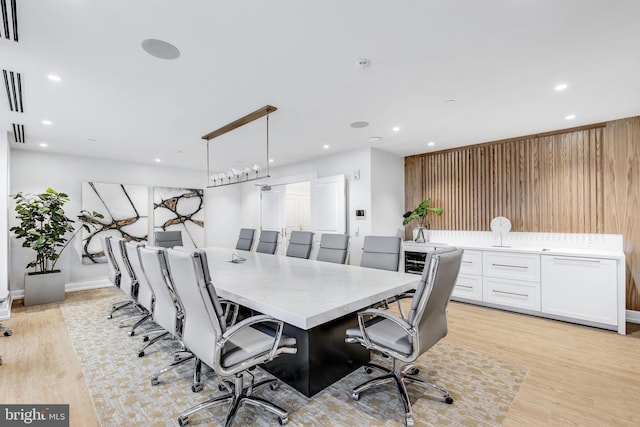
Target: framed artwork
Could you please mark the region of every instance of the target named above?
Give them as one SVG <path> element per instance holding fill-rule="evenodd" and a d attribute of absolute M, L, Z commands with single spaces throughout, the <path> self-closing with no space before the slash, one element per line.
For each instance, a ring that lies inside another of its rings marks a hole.
<path fill-rule="evenodd" d="M 154 231 L 161 231 L 180 230 L 182 235 L 183 246 L 190 247 L 200 248 L 204 246 L 204 191 L 201 189 L 193 189 L 162 187 L 155 187 L 153 194 L 153 209 Z"/>

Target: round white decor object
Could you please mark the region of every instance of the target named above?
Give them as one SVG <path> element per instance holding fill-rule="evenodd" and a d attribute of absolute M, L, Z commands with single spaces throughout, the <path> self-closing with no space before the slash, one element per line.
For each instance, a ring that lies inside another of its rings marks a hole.
<path fill-rule="evenodd" d="M 506 233 L 510 231 L 511 227 L 511 223 L 509 219 L 505 217 L 500 216 L 493 218 L 490 224 L 490 227 L 493 232 L 502 233 Z"/>

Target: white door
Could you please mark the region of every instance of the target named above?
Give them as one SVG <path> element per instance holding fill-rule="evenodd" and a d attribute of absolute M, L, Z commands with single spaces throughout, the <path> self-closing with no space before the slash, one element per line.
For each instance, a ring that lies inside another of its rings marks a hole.
<path fill-rule="evenodd" d="M 311 181 L 311 229 L 315 234 L 315 238 L 319 241 L 321 233 L 335 233 L 346 234 L 346 220 L 347 216 L 346 205 L 345 175 L 336 175 L 328 177 L 315 179 Z"/>
<path fill-rule="evenodd" d="M 285 187 L 273 187 L 268 191 L 261 191 L 261 230 L 274 230 L 282 233 L 286 226 L 285 193 Z"/>

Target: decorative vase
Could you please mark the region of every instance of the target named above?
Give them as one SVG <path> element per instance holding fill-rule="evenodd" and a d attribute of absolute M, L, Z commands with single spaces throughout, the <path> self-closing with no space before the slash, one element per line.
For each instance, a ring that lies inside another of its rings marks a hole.
<path fill-rule="evenodd" d="M 25 273 L 24 292 L 24 305 L 27 306 L 62 301 L 65 299 L 65 275 L 60 271 L 43 274 L 31 274 Z"/>
<path fill-rule="evenodd" d="M 414 242 L 419 243 L 424 243 L 428 241 L 427 232 L 427 230 L 423 227 L 418 227 L 415 232 Z"/>

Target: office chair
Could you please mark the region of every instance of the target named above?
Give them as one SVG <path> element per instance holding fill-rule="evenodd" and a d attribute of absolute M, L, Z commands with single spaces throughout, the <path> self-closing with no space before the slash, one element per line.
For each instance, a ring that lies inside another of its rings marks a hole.
<path fill-rule="evenodd" d="M 289 242 L 286 253 L 286 256 L 299 258 L 308 259 L 311 253 L 312 246 L 314 233 L 307 231 L 291 231 Z"/>
<path fill-rule="evenodd" d="M 125 238 L 113 237 L 108 239 L 115 263 L 121 273 L 120 280 L 120 289 L 129 299 L 127 306 L 131 307 L 138 312 L 120 321 L 119 327 L 123 328 L 127 326 L 127 321 L 143 318 L 147 315 L 146 310 L 137 302 L 138 288 L 138 281 L 132 270 L 125 248 Z M 136 331 L 132 328 L 129 333 L 132 337 Z"/>
<path fill-rule="evenodd" d="M 401 241 L 400 237 L 392 236 L 365 236 L 360 266 L 365 267 L 381 269 L 385 270 L 398 271 L 400 256 L 400 251 Z"/>
<path fill-rule="evenodd" d="M 236 249 L 241 250 L 251 251 L 255 234 L 255 229 L 247 228 L 241 228 L 240 232 L 236 246 Z"/>
<path fill-rule="evenodd" d="M 107 235 L 100 235 L 100 239 L 103 250 L 108 266 L 108 279 L 116 286 L 120 289 L 122 275 L 118 264 L 115 259 L 112 246 L 113 244 L 112 237 Z M 130 307 L 133 303 L 133 301 L 128 294 L 128 299 L 114 304 L 107 316 L 108 319 L 112 319 L 114 313 L 119 310 Z"/>
<path fill-rule="evenodd" d="M 213 396 L 209 399 L 181 413 L 178 419 L 179 426 L 187 424 L 190 416 L 199 411 L 228 402 L 232 403 L 224 425 L 231 426 L 241 403 L 252 404 L 275 414 L 282 425 L 288 421 L 288 413 L 283 409 L 261 398 L 253 396 L 253 392 L 259 387 L 269 384 L 274 391 L 278 384 L 275 378 L 255 383 L 251 373 L 251 384 L 244 386 L 244 375 L 246 371 L 260 364 L 268 362 L 283 353 L 296 353 L 295 339 L 282 335 L 283 322 L 266 315 L 253 316 L 227 328 L 224 321 L 225 315 L 210 277 L 205 252 L 201 250 L 194 250 L 190 252 L 168 249 L 167 254 L 168 265 L 177 292 L 184 305 L 185 313 L 183 341 L 200 361 L 211 367 L 220 378 L 234 377 L 232 382 L 223 378 L 221 387 L 232 391 L 218 397 Z M 255 327 L 266 324 L 274 324 L 276 328 L 273 336 L 260 331 Z"/>
<path fill-rule="evenodd" d="M 171 248 L 178 246 L 182 246 L 183 242 L 181 232 L 180 230 L 171 230 L 169 231 L 157 231 L 154 233 L 155 245 L 160 247 Z"/>
<path fill-rule="evenodd" d="M 274 254 L 276 253 L 279 231 L 263 230 L 260 235 L 256 251 L 260 253 Z"/>
<path fill-rule="evenodd" d="M 0 290 L 0 305 L 1 305 L 9 298 L 9 294 L 8 290 Z M 10 336 L 12 335 L 12 331 L 6 327 L 5 327 L 0 324 L 0 331 L 2 331 L 5 337 L 6 336 Z M 2 365 L 2 357 L 0 354 L 0 365 Z"/>
<path fill-rule="evenodd" d="M 349 235 L 343 234 L 335 234 L 326 233 L 322 234 L 319 249 L 316 258 L 318 261 L 322 261 L 343 264 L 345 264 L 347 259 L 349 240 Z"/>
<path fill-rule="evenodd" d="M 371 350 L 379 352 L 393 359 L 392 369 L 369 363 L 365 368 L 369 374 L 373 368 L 386 372 L 381 376 L 370 380 L 354 388 L 352 394 L 354 400 L 359 400 L 361 393 L 373 387 L 389 382 L 394 382 L 402 400 L 405 411 L 405 421 L 407 426 L 413 426 L 414 422 L 406 382 L 432 389 L 442 394 L 443 400 L 449 404 L 453 403 L 453 399 L 446 390 L 419 377 L 419 369 L 415 363 L 416 359 L 447 335 L 447 306 L 459 272 L 463 249 L 447 249 L 433 252 L 428 256 L 421 279 L 411 300 L 411 307 L 406 320 L 385 310 L 369 309 L 358 313 L 359 326 L 346 330 L 346 343 L 358 343 Z M 398 361 L 405 363 L 402 367 L 398 367 Z"/>
<path fill-rule="evenodd" d="M 153 314 L 153 321 L 166 331 L 166 335 L 162 333 L 147 341 L 143 348 L 138 353 L 139 358 L 144 356 L 145 350 L 159 340 L 168 337 L 175 339 L 180 345 L 180 350 L 175 352 L 173 362 L 152 374 L 151 385 L 159 385 L 159 377 L 172 369 L 194 359 L 193 355 L 186 347 L 182 341 L 182 326 L 184 318 L 184 312 L 182 304 L 174 290 L 166 262 L 166 248 L 154 246 L 138 247 L 140 260 L 144 275 L 154 292 L 155 298 Z M 202 389 L 202 385 L 196 382 L 199 378 L 199 373 L 194 372 L 192 387 L 192 391 L 196 392 Z"/>
<path fill-rule="evenodd" d="M 124 242 L 126 258 L 133 274 L 137 287 L 137 292 L 135 297 L 135 301 L 142 311 L 142 316 L 131 328 L 129 332 L 130 337 L 134 335 L 137 328 L 149 320 L 152 320 L 152 314 L 154 310 L 154 306 L 155 296 L 153 291 L 144 274 L 137 249 L 145 245 L 137 242 Z"/>

